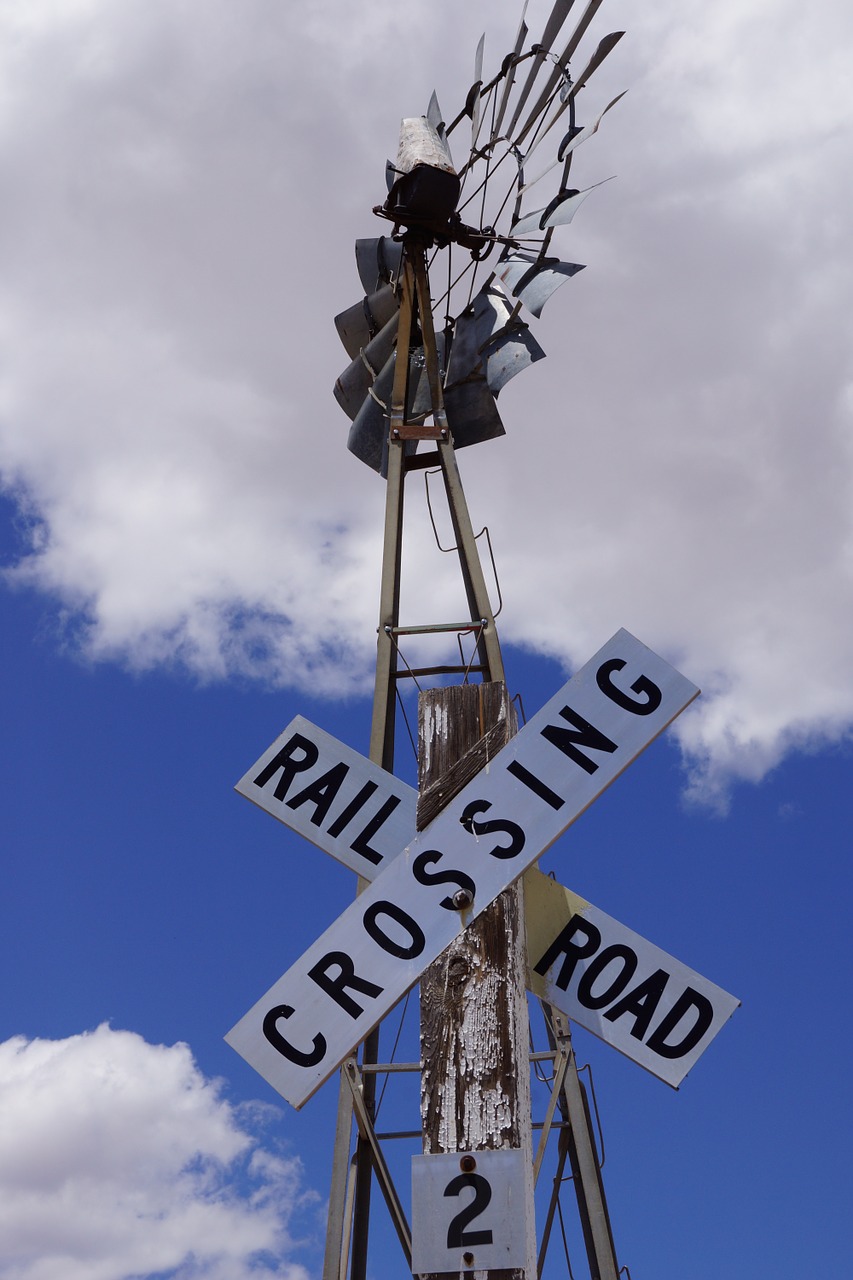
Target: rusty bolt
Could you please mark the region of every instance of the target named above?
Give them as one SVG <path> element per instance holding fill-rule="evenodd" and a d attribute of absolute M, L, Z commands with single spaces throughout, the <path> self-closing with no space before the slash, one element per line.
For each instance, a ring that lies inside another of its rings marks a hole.
<path fill-rule="evenodd" d="M 455 908 L 460 911 L 468 909 L 473 903 L 473 895 L 469 889 L 461 888 L 453 894 L 452 901 Z"/>
<path fill-rule="evenodd" d="M 461 1157 L 460 1162 L 460 1168 L 463 1173 L 471 1173 L 475 1171 L 477 1166 L 475 1157 L 469 1154 Z"/>

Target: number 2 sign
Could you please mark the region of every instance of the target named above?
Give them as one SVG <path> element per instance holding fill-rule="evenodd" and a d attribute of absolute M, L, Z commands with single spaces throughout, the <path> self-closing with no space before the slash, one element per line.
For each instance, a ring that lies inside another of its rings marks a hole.
<path fill-rule="evenodd" d="M 520 1149 L 418 1156 L 412 1158 L 412 1270 L 414 1274 L 514 1268 L 527 1266 L 528 1225 L 525 1219 L 525 1181 L 531 1162 Z"/>

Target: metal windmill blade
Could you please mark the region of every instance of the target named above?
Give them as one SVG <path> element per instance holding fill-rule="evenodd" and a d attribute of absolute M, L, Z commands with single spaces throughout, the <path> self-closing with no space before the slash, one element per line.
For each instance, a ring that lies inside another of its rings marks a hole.
<path fill-rule="evenodd" d="M 571 64 L 603 0 L 586 0 L 568 37 L 562 34 L 576 0 L 554 0 L 539 40 L 525 48 L 529 34 L 524 3 L 514 43 L 490 80 L 484 79 L 485 45 L 482 37 L 474 55 L 474 77 L 458 113 L 447 126 L 434 92 L 424 116 L 403 119 L 396 161 L 387 163 L 387 197 L 373 212 L 393 225 L 390 235 L 357 241 L 355 254 L 364 297 L 336 316 L 336 326 L 351 363 L 336 382 L 335 395 L 352 421 L 347 447 L 371 467 L 384 474 L 389 431 L 402 431 L 412 452 L 420 441 L 448 431 L 457 449 L 505 434 L 496 401 L 505 382 L 545 356 L 522 313 L 537 319 L 554 292 L 584 268 L 551 252 L 554 231 L 569 225 L 580 207 L 607 177 L 576 187 L 569 180 L 577 148 L 595 134 L 621 94 L 600 106 L 591 119 L 577 121 L 577 98 L 621 37 L 621 31 L 600 38 L 574 77 Z M 458 168 L 451 150 L 463 122 L 469 128 Z M 419 295 L 414 275 L 422 264 L 429 291 Z M 428 282 L 441 279 L 449 281 L 442 293 Z M 527 163 L 536 152 L 536 174 Z"/>

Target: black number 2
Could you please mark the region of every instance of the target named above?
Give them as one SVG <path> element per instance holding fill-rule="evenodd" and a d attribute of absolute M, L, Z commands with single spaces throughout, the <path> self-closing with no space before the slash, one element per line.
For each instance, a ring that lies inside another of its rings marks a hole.
<path fill-rule="evenodd" d="M 474 1173 L 462 1173 L 453 1178 L 445 1189 L 444 1196 L 458 1196 L 463 1189 L 470 1187 L 475 1191 L 474 1199 L 459 1212 L 450 1222 L 447 1234 L 447 1249 L 461 1248 L 493 1243 L 493 1234 L 491 1230 L 468 1231 L 463 1230 L 473 1219 L 481 1215 L 490 1203 L 492 1196 L 492 1187 L 485 1177 Z"/>

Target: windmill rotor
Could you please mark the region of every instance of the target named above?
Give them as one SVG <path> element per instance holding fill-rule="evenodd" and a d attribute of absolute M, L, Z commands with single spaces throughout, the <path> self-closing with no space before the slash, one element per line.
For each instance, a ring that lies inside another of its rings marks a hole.
<path fill-rule="evenodd" d="M 621 93 L 586 121 L 577 122 L 577 99 L 624 33 L 604 35 L 574 76 L 571 64 L 602 1 L 587 0 L 567 38 L 562 34 L 575 0 L 555 0 L 538 41 L 529 45 L 525 2 L 512 48 L 504 54 L 492 79 L 484 79 L 485 45 L 482 37 L 475 52 L 472 80 L 462 106 L 448 126 L 434 92 L 423 116 L 403 119 L 396 161 L 386 163 L 387 197 L 373 212 L 393 226 L 390 235 L 356 241 L 356 259 L 365 297 L 336 316 L 335 324 L 351 363 L 335 384 L 335 396 L 352 420 L 347 447 L 384 476 L 396 363 L 406 364 L 405 423 L 425 426 L 438 409 L 457 449 L 506 433 L 495 402 L 506 381 L 545 356 L 522 314 L 538 319 L 554 291 L 584 268 L 550 252 L 555 231 L 570 224 L 582 204 L 608 177 L 578 188 L 570 182 L 575 153 L 596 132 Z M 428 275 L 447 282 L 426 301 L 409 289 L 413 311 L 407 361 L 398 336 L 406 263 L 424 255 Z M 437 314 L 434 345 L 425 350 L 420 318 L 424 304 Z M 466 121 L 469 126 L 461 165 L 455 166 L 451 150 Z M 440 383 L 440 406 L 431 391 L 431 366 Z M 417 448 L 418 431 L 407 437 L 407 453 Z"/>

